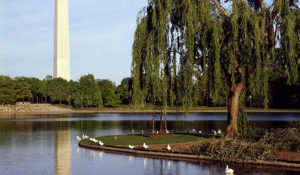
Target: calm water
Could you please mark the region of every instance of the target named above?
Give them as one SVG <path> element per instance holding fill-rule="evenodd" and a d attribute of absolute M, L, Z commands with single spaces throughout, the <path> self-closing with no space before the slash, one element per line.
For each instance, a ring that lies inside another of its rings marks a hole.
<path fill-rule="evenodd" d="M 189 162 L 131 156 L 115 154 L 79 148 L 77 144 L 76 136 L 84 133 L 92 137 L 98 136 L 128 134 L 133 129 L 137 131 L 143 130 L 149 132 L 152 130 L 152 115 L 144 114 L 70 114 L 68 115 L 53 115 L 40 115 L 34 119 L 12 119 L 16 116 L 11 116 L 11 119 L 4 120 L 0 120 L 0 174 L 7 175 L 30 175 L 35 174 L 52 175 L 56 174 L 67 175 L 98 174 L 119 175 L 133 175 L 137 174 L 146 175 L 161 175 L 224 174 L 226 164 L 215 162 Z M 226 114 L 192 114 L 187 117 L 180 114 L 170 114 L 167 116 L 168 122 L 168 129 L 172 131 L 183 131 L 195 129 L 207 132 L 213 129 L 219 129 L 224 130 L 226 123 Z M 287 121 L 296 120 L 300 121 L 300 114 L 250 114 L 251 126 L 267 128 L 274 127 L 283 127 Z M 252 166 L 247 165 L 229 164 L 229 166 L 235 170 L 235 174 L 295 174 L 300 173 L 294 170 Z M 159 129 L 159 122 L 155 124 Z M 159 120 L 159 116 L 156 116 L 156 120 Z"/>

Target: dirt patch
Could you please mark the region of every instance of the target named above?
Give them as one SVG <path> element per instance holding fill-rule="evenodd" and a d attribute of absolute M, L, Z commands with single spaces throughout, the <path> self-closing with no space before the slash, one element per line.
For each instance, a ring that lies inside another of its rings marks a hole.
<path fill-rule="evenodd" d="M 151 136 L 171 136 L 171 134 L 167 133 L 152 133 Z"/>

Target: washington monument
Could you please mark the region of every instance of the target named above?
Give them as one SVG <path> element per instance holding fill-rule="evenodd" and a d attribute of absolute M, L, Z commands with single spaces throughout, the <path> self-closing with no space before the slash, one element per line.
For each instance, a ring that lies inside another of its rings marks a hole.
<path fill-rule="evenodd" d="M 55 11 L 54 42 L 54 72 L 53 74 L 54 78 L 60 77 L 69 81 L 70 79 L 70 56 L 69 41 L 69 37 L 68 6 L 68 0 L 55 0 Z"/>

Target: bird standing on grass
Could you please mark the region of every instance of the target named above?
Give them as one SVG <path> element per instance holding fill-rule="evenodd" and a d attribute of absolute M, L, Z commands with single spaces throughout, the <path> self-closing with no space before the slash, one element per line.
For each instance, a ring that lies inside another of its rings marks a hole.
<path fill-rule="evenodd" d="M 80 141 L 81 141 L 81 139 L 78 135 L 77 137 L 77 140 Z"/>
<path fill-rule="evenodd" d="M 100 140 L 99 141 L 99 145 L 102 146 L 105 144 Z"/>
<path fill-rule="evenodd" d="M 143 143 L 143 145 L 144 149 L 148 149 L 149 147 L 149 146 L 145 144 L 147 143 Z"/>

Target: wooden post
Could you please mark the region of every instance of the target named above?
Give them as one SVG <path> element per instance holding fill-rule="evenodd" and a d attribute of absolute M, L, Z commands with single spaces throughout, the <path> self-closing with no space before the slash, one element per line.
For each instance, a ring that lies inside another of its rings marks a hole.
<path fill-rule="evenodd" d="M 153 114 L 153 126 L 152 133 L 155 133 L 155 129 L 154 118 L 154 111 Z"/>
<path fill-rule="evenodd" d="M 165 133 L 167 133 L 167 124 L 166 115 L 166 111 L 165 113 Z"/>
<path fill-rule="evenodd" d="M 160 133 L 162 133 L 162 111 L 161 109 L 160 116 Z"/>

